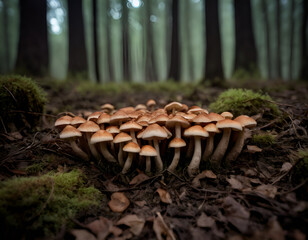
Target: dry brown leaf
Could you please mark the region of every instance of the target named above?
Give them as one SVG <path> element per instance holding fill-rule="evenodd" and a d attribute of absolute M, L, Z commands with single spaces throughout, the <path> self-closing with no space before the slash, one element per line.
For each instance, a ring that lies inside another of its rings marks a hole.
<path fill-rule="evenodd" d="M 282 172 L 287 172 L 293 167 L 291 163 L 290 162 L 287 162 L 283 163 L 283 164 L 280 170 Z"/>
<path fill-rule="evenodd" d="M 254 191 L 255 191 L 261 194 L 271 198 L 275 198 L 275 197 L 277 193 L 277 187 L 276 187 L 272 185 L 267 185 L 263 184 L 261 185 L 257 187 L 256 187 Z"/>
<path fill-rule="evenodd" d="M 164 221 L 162 216 L 161 216 L 160 212 L 156 212 L 157 216 L 154 220 L 153 223 L 153 229 L 156 235 L 157 240 L 164 240 L 162 239 L 171 240 L 176 240 L 175 236 L 172 230 L 168 227 Z"/>
<path fill-rule="evenodd" d="M 218 177 L 210 170 L 204 170 L 193 179 L 192 184 L 195 187 L 199 187 L 201 186 L 200 181 L 200 179 L 206 178 L 215 179 Z"/>
<path fill-rule="evenodd" d="M 134 214 L 135 215 L 130 214 L 132 215 L 127 215 L 119 220 L 117 223 L 117 225 L 119 225 L 123 224 L 130 227 L 130 232 L 131 232 L 136 236 L 137 236 L 141 233 L 145 223 L 145 220 L 141 218 Z"/>
<path fill-rule="evenodd" d="M 159 196 L 160 196 L 160 200 L 165 203 L 170 204 L 172 203 L 172 200 L 170 194 L 165 190 L 161 188 L 159 188 L 155 191 L 158 192 Z"/>
<path fill-rule="evenodd" d="M 113 225 L 112 221 L 108 220 L 108 219 L 101 216 L 100 215 L 99 219 L 92 222 L 86 225 L 93 233 L 95 233 L 98 239 L 101 240 L 105 239 L 108 236 Z"/>
<path fill-rule="evenodd" d="M 142 173 L 140 173 L 132 179 L 129 183 L 131 185 L 139 184 L 149 179 L 149 178 L 150 177 L 145 174 L 141 172 Z"/>
<path fill-rule="evenodd" d="M 125 196 L 125 194 L 120 192 L 116 192 L 111 195 L 111 199 L 108 203 L 108 205 L 114 213 L 115 212 L 123 212 L 128 207 L 130 203 L 129 199 Z"/>
<path fill-rule="evenodd" d="M 197 220 L 197 226 L 200 227 L 206 227 L 210 228 L 215 224 L 215 220 L 211 217 L 207 216 L 203 211 L 201 215 Z"/>
<path fill-rule="evenodd" d="M 247 145 L 247 152 L 251 153 L 262 152 L 262 149 L 254 145 Z"/>
<path fill-rule="evenodd" d="M 106 190 L 111 191 L 119 191 L 120 189 L 119 187 L 114 184 L 113 184 L 111 180 L 108 180 L 104 182 L 104 187 L 105 185 Z"/>
<path fill-rule="evenodd" d="M 136 201 L 134 202 L 137 206 L 142 207 L 148 203 L 144 200 L 140 200 L 142 201 Z"/>
<path fill-rule="evenodd" d="M 96 240 L 96 237 L 92 234 L 86 230 L 78 229 L 74 229 L 70 231 L 73 236 L 75 236 L 75 240 Z"/>
<path fill-rule="evenodd" d="M 235 189 L 242 190 L 244 187 L 242 183 L 238 180 L 232 176 L 231 175 L 229 179 L 226 179 L 233 189 Z"/>

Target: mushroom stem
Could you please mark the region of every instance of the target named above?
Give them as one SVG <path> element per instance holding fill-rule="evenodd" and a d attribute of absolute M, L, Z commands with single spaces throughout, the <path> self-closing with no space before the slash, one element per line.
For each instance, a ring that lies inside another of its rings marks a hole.
<path fill-rule="evenodd" d="M 130 135 L 132 138 L 132 142 L 136 143 L 137 144 L 138 144 L 135 136 L 135 131 L 134 130 L 130 130 Z"/>
<path fill-rule="evenodd" d="M 156 167 L 158 172 L 161 172 L 163 169 L 163 164 L 161 159 L 160 154 L 159 144 L 157 139 L 153 139 L 154 147 L 157 153 L 157 157 L 156 155 L 155 160 Z"/>
<path fill-rule="evenodd" d="M 191 157 L 193 154 L 194 146 L 194 142 L 190 136 L 189 141 L 189 142 L 186 154 L 186 158 L 191 158 Z"/>
<path fill-rule="evenodd" d="M 207 140 L 205 150 L 203 154 L 202 159 L 204 161 L 206 161 L 211 154 L 212 154 L 214 146 L 214 135 L 216 135 L 212 133 L 208 134 L 210 135 L 208 139 Z"/>
<path fill-rule="evenodd" d="M 107 147 L 106 142 L 100 142 L 99 144 L 100 150 L 105 159 L 110 162 L 117 162 L 116 160 L 108 150 Z"/>
<path fill-rule="evenodd" d="M 133 157 L 133 153 L 131 151 L 130 153 L 129 151 L 128 156 L 125 162 L 123 169 L 122 168 L 122 173 L 124 174 L 128 172 L 132 164 Z"/>
<path fill-rule="evenodd" d="M 228 144 L 231 133 L 231 129 L 229 128 L 227 128 L 223 130 L 223 134 L 221 139 L 214 152 L 211 159 L 212 159 L 213 162 L 219 162 L 223 157 L 228 147 Z"/>
<path fill-rule="evenodd" d="M 180 148 L 175 148 L 175 151 L 173 159 L 171 163 L 168 168 L 168 171 L 173 172 L 174 172 L 178 164 L 180 157 L 180 150 L 181 152 Z"/>
<path fill-rule="evenodd" d="M 180 124 L 176 124 L 175 127 L 175 137 L 177 138 L 181 138 L 181 125 Z"/>
<path fill-rule="evenodd" d="M 245 137 L 245 128 L 243 128 L 243 129 L 238 135 L 234 145 L 231 150 L 226 157 L 226 161 L 232 161 L 236 159 L 238 159 L 237 158 L 241 152 L 244 145 Z"/>
<path fill-rule="evenodd" d="M 87 140 L 91 154 L 93 155 L 96 160 L 100 160 L 101 158 L 98 151 L 97 150 L 95 146 L 95 145 L 90 143 L 91 135 L 91 133 L 89 132 L 86 133 Z"/>
<path fill-rule="evenodd" d="M 200 162 L 201 158 L 201 137 L 197 136 L 195 136 L 194 139 L 195 144 L 194 153 L 191 161 L 188 167 L 188 173 L 190 177 L 191 177 L 198 173 L 199 169 Z"/>
<path fill-rule="evenodd" d="M 123 143 L 119 143 L 118 157 L 118 161 L 120 166 L 123 167 L 124 163 L 123 158 L 123 147 L 124 143 L 122 142 Z"/>
<path fill-rule="evenodd" d="M 70 144 L 73 150 L 78 156 L 87 161 L 89 161 L 89 157 L 82 149 L 78 147 L 77 143 L 73 140 L 72 141 L 71 139 Z"/>
<path fill-rule="evenodd" d="M 151 171 L 151 161 L 150 156 L 146 156 L 146 167 L 145 171 L 146 173 L 150 173 Z"/>

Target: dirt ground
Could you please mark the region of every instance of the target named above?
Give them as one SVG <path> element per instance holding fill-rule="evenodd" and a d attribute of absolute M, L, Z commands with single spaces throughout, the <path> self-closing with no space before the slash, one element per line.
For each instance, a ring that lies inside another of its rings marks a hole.
<path fill-rule="evenodd" d="M 308 84 L 301 84 L 278 86 L 262 86 L 261 89 L 270 95 L 285 115 L 284 120 L 259 118 L 257 127 L 252 133 L 266 132 L 276 135 L 276 141 L 270 146 L 261 146 L 262 152 L 253 153 L 245 150 L 232 165 L 214 172 L 215 176 L 202 178 L 199 185 L 191 180 L 183 169 L 173 174 L 166 171 L 158 175 L 152 175 L 134 185 L 129 184 L 133 177 L 139 174 L 136 170 L 124 175 L 102 169 L 96 165 L 81 160 L 75 157 L 68 144 L 58 138 L 58 134 L 53 127 L 54 120 L 68 112 L 76 113 L 99 110 L 99 106 L 105 103 L 112 103 L 117 108 L 145 103 L 150 98 L 155 99 L 160 107 L 171 101 L 181 101 L 189 106 L 200 105 L 206 108 L 226 88 L 222 87 L 197 87 L 184 95 L 180 89 L 171 93 L 155 91 L 110 94 L 97 92 L 79 93 L 73 85 L 63 88 L 54 88 L 46 83 L 42 85 L 48 94 L 48 104 L 40 126 L 34 131 L 23 129 L 12 134 L 0 133 L 0 181 L 17 176 L 25 176 L 38 175 L 52 170 L 63 171 L 79 168 L 85 173 L 91 183 L 105 195 L 101 209 L 96 211 L 90 210 L 71 220 L 75 222 L 75 230 L 71 231 L 64 226 L 60 232 L 56 234 L 56 239 L 123 239 L 157 239 L 159 235 L 163 239 L 230 239 L 234 240 L 249 239 L 306 239 L 308 222 L 308 181 L 299 177 L 296 168 L 302 160 L 298 155 L 298 149 L 308 149 Z M 113 192 L 123 192 L 130 201 L 129 207 L 122 213 L 115 213 L 107 206 Z M 28 166 L 43 162 L 43 168 L 38 172 L 25 171 Z M 119 220 L 130 215 L 138 215 L 137 220 L 122 224 Z M 162 202 L 163 197 L 158 194 L 157 189 L 162 189 L 168 193 L 166 203 Z"/>

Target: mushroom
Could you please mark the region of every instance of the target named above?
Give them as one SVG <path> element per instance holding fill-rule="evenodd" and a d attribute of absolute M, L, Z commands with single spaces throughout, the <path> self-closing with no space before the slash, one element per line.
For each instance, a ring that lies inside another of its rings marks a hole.
<path fill-rule="evenodd" d="M 216 133 L 220 133 L 220 131 L 216 126 L 214 123 L 211 123 L 207 125 L 203 128 L 209 133 L 209 138 L 207 140 L 205 150 L 201 159 L 205 161 L 212 153 L 214 148 L 214 137 Z"/>
<path fill-rule="evenodd" d="M 76 117 L 73 117 L 70 124 L 75 127 L 79 127 L 81 124 L 86 122 L 87 121 L 83 118 L 79 116 L 74 116 Z"/>
<path fill-rule="evenodd" d="M 119 110 L 116 112 L 112 115 L 111 114 L 110 120 L 110 124 L 113 125 L 120 125 L 124 122 L 128 120 L 129 120 L 129 116 L 128 116 L 127 112 L 126 112 L 123 110 Z"/>
<path fill-rule="evenodd" d="M 256 126 L 257 124 L 257 123 L 254 119 L 250 117 L 245 115 L 241 115 L 234 119 L 234 121 L 236 121 L 240 123 L 243 129 L 239 134 L 234 145 L 231 150 L 226 157 L 226 161 L 232 161 L 236 159 L 239 155 L 244 145 L 245 137 L 245 130 L 248 128 L 252 128 Z"/>
<path fill-rule="evenodd" d="M 73 150 L 77 155 L 83 159 L 88 161 L 89 159 L 88 155 L 80 148 L 78 146 L 75 140 L 77 138 L 82 136 L 82 134 L 79 130 L 72 126 L 68 125 L 62 130 L 62 131 L 60 134 L 60 138 L 69 140 L 71 146 Z"/>
<path fill-rule="evenodd" d="M 111 104 L 107 103 L 101 106 L 102 112 L 109 113 L 107 114 L 112 114 L 112 113 L 114 110 L 114 106 Z"/>
<path fill-rule="evenodd" d="M 230 112 L 224 112 L 220 114 L 222 115 L 220 116 L 222 116 L 226 119 L 232 119 L 233 118 L 233 114 Z"/>
<path fill-rule="evenodd" d="M 180 148 L 184 147 L 186 146 L 186 142 L 183 139 L 175 137 L 175 138 L 171 140 L 168 147 L 170 148 L 174 148 L 175 150 L 174 156 L 172 161 L 168 168 L 168 169 L 170 172 L 174 172 L 178 164 L 180 157 Z"/>
<path fill-rule="evenodd" d="M 151 161 L 150 157 L 156 157 L 157 155 L 157 153 L 155 149 L 150 145 L 144 145 L 141 149 L 139 155 L 141 156 L 145 156 L 146 158 L 146 168 L 145 172 L 149 173 L 150 171 L 151 173 Z"/>
<path fill-rule="evenodd" d="M 70 124 L 73 118 L 70 116 L 66 115 L 64 116 L 63 116 L 56 120 L 56 121 L 54 125 L 57 129 L 63 130 L 66 126 Z"/>
<path fill-rule="evenodd" d="M 132 137 L 126 133 L 122 132 L 118 134 L 114 137 L 113 142 L 114 143 L 116 144 L 119 143 L 118 157 L 118 161 L 121 167 L 123 167 L 124 163 L 123 158 L 123 148 L 124 142 L 127 142 L 132 140 Z"/>
<path fill-rule="evenodd" d="M 133 158 L 133 154 L 135 153 L 139 153 L 140 152 L 140 148 L 138 144 L 134 142 L 130 142 L 123 147 L 123 151 L 128 152 L 128 156 L 126 160 L 123 168 L 122 171 L 123 174 L 127 173 L 131 166 Z"/>
<path fill-rule="evenodd" d="M 171 118 L 172 119 L 167 120 L 166 125 L 167 128 L 175 128 L 175 137 L 177 138 L 181 138 L 181 128 L 187 128 L 191 125 L 190 124 L 187 120 L 180 116 L 177 115 Z"/>
<path fill-rule="evenodd" d="M 86 121 L 85 123 L 81 124 L 78 128 L 80 131 L 85 133 L 88 144 L 89 147 L 92 154 L 95 158 L 95 159 L 100 160 L 100 156 L 94 145 L 93 145 L 90 143 L 91 139 L 91 135 L 99 130 L 100 130 L 99 126 L 95 123 L 91 121 Z"/>
<path fill-rule="evenodd" d="M 87 119 L 87 121 L 91 121 L 89 120 L 96 122 L 99 117 L 102 113 L 103 112 L 97 112 L 99 111 L 95 112 L 94 112 L 89 115 Z"/>
<path fill-rule="evenodd" d="M 212 121 L 208 118 L 206 113 L 201 113 L 199 114 L 194 118 L 192 120 L 193 123 L 197 124 L 202 126 L 202 127 L 211 122 Z"/>
<path fill-rule="evenodd" d="M 199 115 L 197 114 L 203 113 L 208 114 L 208 111 L 207 110 L 202 108 L 198 106 L 192 106 L 187 112 L 187 113 L 191 113 L 195 114 Z"/>
<path fill-rule="evenodd" d="M 156 104 L 155 100 L 151 99 L 149 100 L 148 100 L 146 104 L 147 108 L 151 111 L 153 111 Z"/>
<path fill-rule="evenodd" d="M 151 124 L 153 125 L 149 125 L 143 132 L 142 135 L 142 139 L 147 140 L 153 140 L 154 148 L 156 149 L 157 155 L 155 159 L 156 161 L 156 167 L 159 172 L 163 170 L 163 163 L 160 156 L 159 143 L 158 141 L 161 140 L 166 139 L 168 136 L 167 132 L 160 126 L 157 124 Z"/>
<path fill-rule="evenodd" d="M 147 106 L 143 104 L 137 104 L 135 107 L 136 112 L 138 110 L 146 110 L 147 108 Z"/>
<path fill-rule="evenodd" d="M 223 133 L 222 137 L 213 154 L 211 160 L 212 158 L 212 161 L 217 163 L 220 162 L 224 155 L 228 147 L 228 145 L 231 133 L 231 129 L 237 131 L 241 131 L 242 129 L 242 127 L 240 123 L 230 119 L 225 119 L 218 122 L 217 121 L 216 127 L 219 129 L 223 129 Z"/>
<path fill-rule="evenodd" d="M 100 127 L 100 129 L 104 130 L 105 129 L 105 125 L 110 123 L 110 115 L 106 113 L 102 113 L 98 118 L 96 122 Z"/>
<path fill-rule="evenodd" d="M 132 138 L 132 141 L 136 143 L 137 143 L 136 136 L 135 138 L 135 133 L 136 131 L 140 131 L 142 128 L 142 126 L 137 123 L 133 121 L 130 121 L 125 123 L 120 126 L 120 131 L 129 131 Z"/>
<path fill-rule="evenodd" d="M 93 145 L 97 143 L 99 144 L 99 147 L 102 154 L 107 161 L 112 162 L 117 162 L 115 158 L 112 156 L 107 147 L 107 142 L 111 142 L 113 139 L 113 138 L 112 134 L 104 130 L 99 130 L 93 134 L 91 138 L 90 143 Z"/>
<path fill-rule="evenodd" d="M 183 105 L 181 103 L 177 102 L 172 102 L 168 104 L 164 107 L 164 110 L 168 113 L 170 113 L 174 115 L 177 112 L 182 110 L 183 109 Z"/>
<path fill-rule="evenodd" d="M 189 128 L 184 131 L 184 136 L 189 137 L 194 137 L 194 141 L 195 145 L 194 152 L 192 159 L 188 167 L 188 173 L 190 177 L 191 177 L 198 173 L 199 169 L 200 162 L 201 158 L 201 137 L 207 137 L 209 136 L 208 132 L 198 125 L 196 125 Z"/>

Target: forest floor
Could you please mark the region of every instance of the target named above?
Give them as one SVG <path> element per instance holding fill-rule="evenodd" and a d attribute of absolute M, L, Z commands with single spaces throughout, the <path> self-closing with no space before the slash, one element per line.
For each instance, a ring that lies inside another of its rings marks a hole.
<path fill-rule="evenodd" d="M 152 97 L 161 107 L 171 101 L 181 101 L 189 106 L 198 105 L 207 108 L 227 86 L 211 86 L 207 87 L 193 86 L 168 89 L 143 89 L 139 86 L 132 90 L 120 91 L 113 86 L 112 89 L 84 88 L 82 84 L 76 85 L 69 83 L 64 86 L 45 83 L 41 85 L 48 92 L 48 102 L 43 120 L 37 130 L 33 131 L 26 129 L 12 133 L 0 133 L 0 181 L 19 176 L 35 176 L 52 171 L 66 172 L 75 169 L 81 169 L 91 184 L 101 191 L 104 195 L 101 207 L 84 212 L 71 219 L 75 224 L 73 231 L 64 225 L 58 233 L 54 233 L 56 239 L 149 239 L 180 239 L 230 239 L 234 240 L 251 239 L 306 239 L 308 232 L 308 179 L 302 177 L 300 166 L 307 171 L 308 145 L 308 85 L 303 83 L 291 85 L 251 86 L 254 90 L 261 89 L 272 97 L 284 114 L 284 119 L 260 119 L 252 134 L 267 133 L 275 134 L 275 141 L 270 144 L 261 144 L 262 152 L 255 153 L 245 150 L 232 165 L 214 172 L 214 175 L 209 177 L 205 174 L 198 184 L 189 179 L 184 168 L 173 174 L 168 171 L 140 179 L 133 186 L 129 183 L 139 172 L 135 170 L 126 175 L 103 170 L 95 164 L 83 161 L 75 157 L 68 144 L 59 139 L 59 135 L 53 126 L 54 120 L 67 112 L 78 113 L 88 111 L 97 111 L 103 103 L 111 103 L 117 108 L 145 103 Z M 123 192 L 130 201 L 129 207 L 122 213 L 115 213 L 107 206 L 113 192 Z M 39 163 L 41 168 L 36 171 L 29 171 L 29 167 Z M 15 235 L 31 239 L 31 233 L 21 233 Z M 157 189 L 163 189 L 165 196 L 159 196 Z"/>

